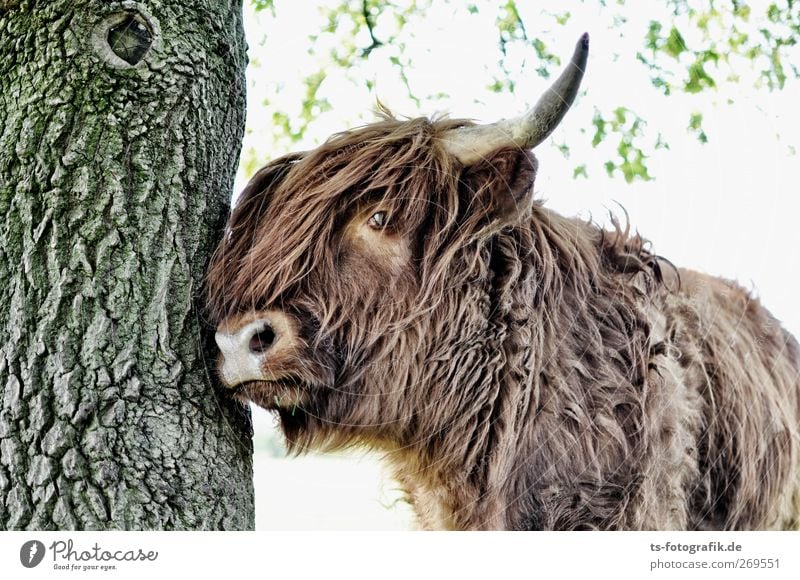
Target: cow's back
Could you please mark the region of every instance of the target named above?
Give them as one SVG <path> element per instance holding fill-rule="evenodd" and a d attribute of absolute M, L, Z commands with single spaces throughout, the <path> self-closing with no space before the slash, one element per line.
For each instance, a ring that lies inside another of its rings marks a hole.
<path fill-rule="evenodd" d="M 703 423 L 697 447 L 699 479 L 690 491 L 690 526 L 702 529 L 762 529 L 798 527 L 798 502 L 800 494 L 800 350 L 796 341 L 760 303 L 758 299 L 733 282 L 687 270 L 680 270 L 680 288 L 667 301 L 668 338 L 688 381 L 701 397 Z"/>

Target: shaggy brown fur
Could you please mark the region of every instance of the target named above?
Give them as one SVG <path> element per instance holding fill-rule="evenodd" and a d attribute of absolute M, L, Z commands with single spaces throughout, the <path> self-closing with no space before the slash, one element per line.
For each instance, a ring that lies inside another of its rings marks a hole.
<path fill-rule="evenodd" d="M 302 348 L 297 358 L 270 370 L 292 380 L 239 385 L 237 395 L 278 411 L 288 442 L 295 450 L 361 444 L 386 452 L 424 527 L 454 529 L 764 529 L 797 527 L 800 504 L 800 354 L 797 343 L 753 297 L 733 283 L 673 267 L 650 252 L 642 239 L 617 226 L 613 232 L 553 213 L 531 198 L 536 163 L 532 153 L 505 149 L 468 169 L 444 152 L 438 138 L 463 120 L 387 120 L 335 136 L 318 149 L 278 159 L 256 174 L 230 217 L 228 232 L 209 267 L 208 300 L 215 321 L 229 325 L 266 309 L 279 309 L 297 322 Z M 389 227 L 374 233 L 359 228 L 378 209 L 389 213 Z"/>

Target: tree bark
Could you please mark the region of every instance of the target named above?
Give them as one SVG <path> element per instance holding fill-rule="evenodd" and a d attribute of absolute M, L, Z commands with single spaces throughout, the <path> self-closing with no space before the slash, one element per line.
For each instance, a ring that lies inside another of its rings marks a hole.
<path fill-rule="evenodd" d="M 210 333 L 198 304 L 205 263 L 222 230 L 243 132 L 246 52 L 241 19 L 241 2 L 156 0 L 103 2 L 84 0 L 25 0 L 0 3 L 0 415 L 0 529 L 250 529 L 254 524 L 251 433 L 248 411 L 216 394 Z"/>

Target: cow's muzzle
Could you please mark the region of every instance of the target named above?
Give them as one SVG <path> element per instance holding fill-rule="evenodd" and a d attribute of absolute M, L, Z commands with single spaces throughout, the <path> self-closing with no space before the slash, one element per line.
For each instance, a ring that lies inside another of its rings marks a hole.
<path fill-rule="evenodd" d="M 283 374 L 283 368 L 292 356 L 296 341 L 296 329 L 291 319 L 279 311 L 264 311 L 225 319 L 214 336 L 221 353 L 219 364 L 219 373 L 222 381 L 228 388 L 252 381 L 267 381 L 274 380 Z"/>

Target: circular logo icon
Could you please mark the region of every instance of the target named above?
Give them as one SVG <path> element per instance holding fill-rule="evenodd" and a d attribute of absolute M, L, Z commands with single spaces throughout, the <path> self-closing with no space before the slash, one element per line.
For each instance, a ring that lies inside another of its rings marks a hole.
<path fill-rule="evenodd" d="M 45 547 L 42 542 L 35 540 L 24 542 L 20 550 L 20 560 L 23 566 L 27 568 L 33 568 L 40 564 L 45 555 Z"/>

